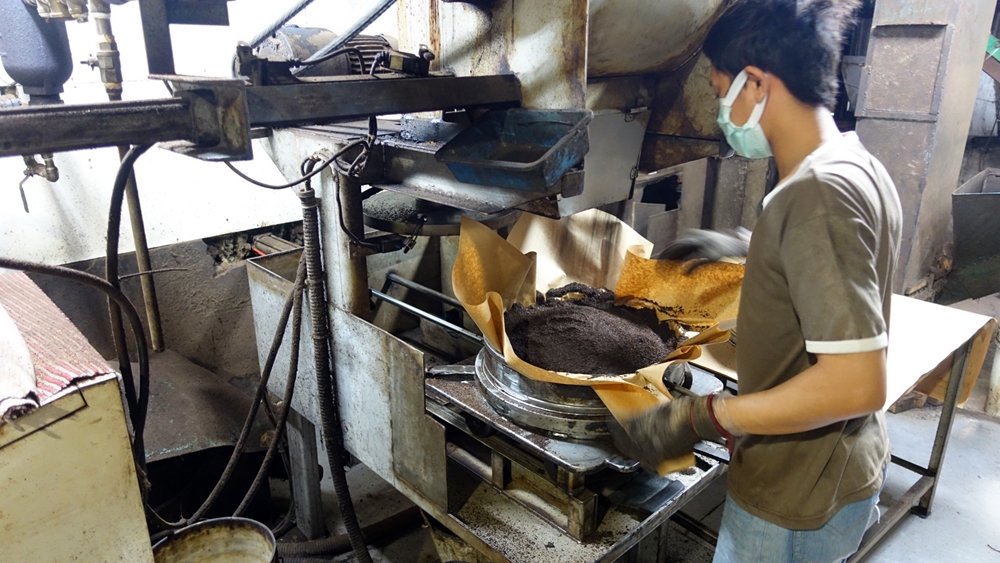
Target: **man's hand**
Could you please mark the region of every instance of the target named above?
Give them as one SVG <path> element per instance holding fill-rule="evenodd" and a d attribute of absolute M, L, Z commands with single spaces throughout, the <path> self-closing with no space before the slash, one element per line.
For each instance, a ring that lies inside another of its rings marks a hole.
<path fill-rule="evenodd" d="M 615 445 L 625 456 L 638 461 L 647 469 L 655 472 L 657 467 L 661 462 L 679 458 L 692 452 L 695 444 L 704 439 L 724 443 L 726 439 L 713 419 L 711 411 L 711 403 L 717 396 L 710 396 L 694 398 L 683 396 L 675 399 L 669 403 L 656 407 L 624 423 L 622 428 L 612 421 L 611 428 Z"/>
<path fill-rule="evenodd" d="M 656 258 L 683 261 L 699 260 L 705 262 L 714 262 L 726 257 L 745 257 L 748 251 L 749 245 L 750 232 L 742 228 L 727 233 L 707 230 L 692 229 L 688 231 L 680 238 L 666 247 Z"/>

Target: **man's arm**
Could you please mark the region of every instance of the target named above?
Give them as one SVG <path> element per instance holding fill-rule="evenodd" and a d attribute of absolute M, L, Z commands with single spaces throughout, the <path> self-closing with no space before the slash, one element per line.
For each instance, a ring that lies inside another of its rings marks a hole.
<path fill-rule="evenodd" d="M 719 423 L 732 434 L 778 435 L 808 431 L 841 421 L 859 417 L 878 411 L 885 405 L 887 389 L 886 350 L 868 352 L 843 354 L 819 354 L 814 365 L 784 383 L 767 390 L 742 396 L 721 398 L 712 404 Z"/>

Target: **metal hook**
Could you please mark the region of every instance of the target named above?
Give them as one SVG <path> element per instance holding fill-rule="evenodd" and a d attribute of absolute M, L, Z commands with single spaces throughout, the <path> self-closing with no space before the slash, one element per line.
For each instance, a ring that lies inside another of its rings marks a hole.
<path fill-rule="evenodd" d="M 26 182 L 32 175 L 25 174 L 24 178 L 21 181 L 18 186 L 23 205 L 24 210 L 26 213 L 30 213 L 28 204 L 23 186 Z"/>

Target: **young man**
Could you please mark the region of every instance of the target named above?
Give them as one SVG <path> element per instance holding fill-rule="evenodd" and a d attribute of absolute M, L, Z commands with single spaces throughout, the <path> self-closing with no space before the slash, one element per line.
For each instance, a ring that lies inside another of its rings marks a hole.
<path fill-rule="evenodd" d="M 830 114 L 837 91 L 836 75 L 843 31 L 857 3 L 846 0 L 739 0 L 713 25 L 703 48 L 712 64 L 711 83 L 721 101 L 719 123 L 736 153 L 753 158 L 775 156 L 780 182 L 768 196 L 750 241 L 737 328 L 739 396 L 720 395 L 693 400 L 683 397 L 625 424 L 633 443 L 623 446 L 649 466 L 689 453 L 699 439 L 713 439 L 735 445 L 729 471 L 728 495 L 714 562 L 840 562 L 857 550 L 881 488 L 890 454 L 882 408 L 886 398 L 886 354 L 891 284 L 900 238 L 900 204 L 893 184 L 883 166 L 865 150 L 854 133 L 841 135 Z M 689 243 L 680 252 L 691 256 Z"/>

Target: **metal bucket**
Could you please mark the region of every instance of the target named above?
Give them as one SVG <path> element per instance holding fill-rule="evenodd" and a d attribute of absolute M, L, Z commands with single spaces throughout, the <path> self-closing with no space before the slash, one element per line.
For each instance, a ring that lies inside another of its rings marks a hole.
<path fill-rule="evenodd" d="M 276 544 L 274 536 L 268 528 L 259 522 L 242 518 L 219 518 L 205 521 L 189 526 L 157 543 L 153 548 L 154 563 L 272 563 L 276 561 Z"/>

